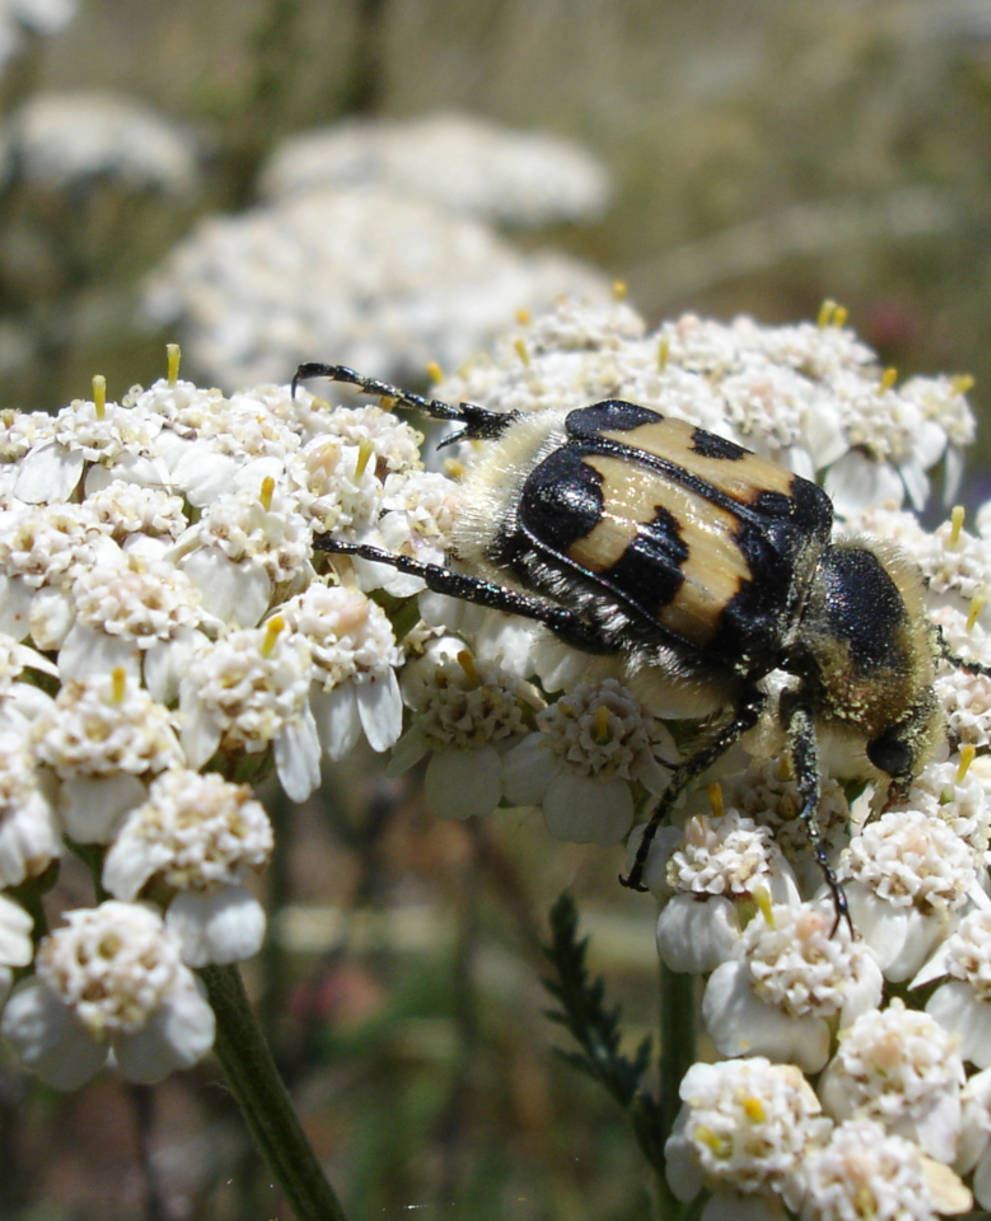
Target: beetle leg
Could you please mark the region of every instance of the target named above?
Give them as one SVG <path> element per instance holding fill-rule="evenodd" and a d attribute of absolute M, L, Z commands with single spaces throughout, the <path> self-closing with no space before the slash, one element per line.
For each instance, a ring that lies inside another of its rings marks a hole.
<path fill-rule="evenodd" d="M 962 669 L 966 672 L 980 675 L 991 678 L 991 667 L 974 660 L 968 659 L 953 652 L 947 641 L 940 625 L 935 625 L 938 655 L 956 667 Z"/>
<path fill-rule="evenodd" d="M 389 565 L 403 572 L 421 577 L 430 589 L 435 592 L 541 622 L 570 644 L 589 652 L 613 651 L 595 628 L 571 611 L 539 598 L 432 563 L 428 563 L 370 545 L 346 542 L 329 535 L 316 535 L 312 541 L 315 549 L 331 553 L 352 555 L 371 561 Z"/>
<path fill-rule="evenodd" d="M 518 412 L 496 412 L 471 403 L 461 403 L 455 406 L 439 400 L 433 400 L 377 379 L 363 376 L 347 366 L 313 362 L 306 362 L 299 365 L 292 379 L 291 387 L 293 397 L 300 382 L 314 377 L 325 377 L 332 381 L 354 385 L 365 393 L 395 400 L 398 404 L 420 411 L 433 418 L 458 422 L 465 426 L 461 433 L 445 439 L 441 444 L 448 445 L 463 437 L 474 439 L 487 439 L 496 437 L 520 417 Z"/>
<path fill-rule="evenodd" d="M 802 800 L 799 816 L 804 826 L 810 846 L 833 900 L 835 918 L 831 934 L 834 934 L 841 920 L 845 920 L 852 936 L 854 931 L 844 891 L 830 862 L 816 821 L 820 802 L 820 784 L 815 722 L 810 708 L 800 690 L 783 695 L 781 701 L 781 716 L 785 729 L 794 773 Z"/>
<path fill-rule="evenodd" d="M 637 849 L 633 864 L 628 875 L 619 879 L 624 886 L 641 891 L 648 889 L 642 884 L 642 877 L 652 843 L 658 828 L 679 795 L 725 753 L 739 738 L 756 724 L 765 706 L 767 697 L 754 687 L 745 690 L 734 710 L 733 718 L 714 734 L 703 747 L 676 768 L 664 792 L 654 807 Z"/>

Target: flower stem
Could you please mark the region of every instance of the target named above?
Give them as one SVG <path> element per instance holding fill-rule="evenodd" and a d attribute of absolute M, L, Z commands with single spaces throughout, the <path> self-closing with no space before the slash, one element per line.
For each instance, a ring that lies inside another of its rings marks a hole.
<path fill-rule="evenodd" d="M 659 973 L 660 1014 L 659 1099 L 660 1125 L 663 1143 L 671 1135 L 681 1104 L 679 1089 L 682 1078 L 697 1056 L 697 994 L 695 976 L 671 971 L 661 962 Z M 671 1218 L 683 1216 L 686 1208 L 671 1194 L 663 1175 L 659 1175 L 658 1188 L 662 1217 Z"/>
<path fill-rule="evenodd" d="M 325 1176 L 304 1131 L 249 1002 L 236 966 L 205 966 L 199 972 L 218 1023 L 214 1049 L 231 1090 L 259 1147 L 291 1206 L 297 1221 L 346 1221 L 342 1206 Z"/>

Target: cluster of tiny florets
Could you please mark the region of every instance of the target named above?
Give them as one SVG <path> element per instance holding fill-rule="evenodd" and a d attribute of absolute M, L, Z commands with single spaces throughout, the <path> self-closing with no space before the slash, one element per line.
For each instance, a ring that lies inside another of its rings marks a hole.
<path fill-rule="evenodd" d="M 109 1059 L 134 1080 L 152 1080 L 203 1055 L 214 1035 L 190 970 L 249 958 L 261 946 L 266 917 L 249 884 L 273 851 L 273 828 L 249 786 L 273 771 L 288 797 L 302 802 L 318 788 L 321 766 L 368 746 L 392 776 L 422 763 L 427 803 L 447 818 L 487 817 L 501 807 L 538 815 L 553 838 L 635 851 L 655 801 L 724 715 L 702 688 L 607 652 L 591 656 L 531 622 L 426 590 L 421 573 L 320 547 L 322 535 L 433 565 L 449 564 L 464 501 L 462 478 L 486 443 L 459 442 L 442 474 L 419 428 L 343 389 L 259 385 L 231 396 L 179 380 L 173 359 L 170 376 L 109 403 L 101 384 L 53 418 L 2 416 L 0 435 L 0 885 L 13 889 L 54 874 L 66 853 L 82 851 L 109 900 L 71 911 L 40 942 L 32 975 L 22 907 L 0 894 L 0 996 L 9 991 L 2 1032 L 24 1061 L 58 1086 L 78 1085 Z M 693 782 L 650 847 L 642 877 L 659 904 L 655 941 L 666 969 L 698 975 L 703 1018 L 719 1063 L 692 1067 L 681 1085 L 683 1109 L 667 1148 L 669 1185 L 678 1198 L 755 1196 L 804 1217 L 844 1217 L 870 1197 L 882 1217 L 959 1213 L 970 1173 L 982 1203 L 991 1177 L 981 1074 L 991 1066 L 991 928 L 987 913 L 991 780 L 987 678 L 941 664 L 933 687 L 946 709 L 947 735 L 913 785 L 895 799 L 841 732 L 823 735 L 819 800 L 813 812 L 787 768 L 773 714 Z M 983 592 L 991 572 L 986 511 L 969 533 L 957 516 L 931 535 L 912 516 L 940 463 L 951 479 L 973 430 L 962 378 L 896 380 L 830 307 L 818 323 L 768 329 L 746 318 L 723 324 L 686 316 L 652 331 L 626 302 L 601 298 L 591 305 L 565 300 L 465 365 L 432 395 L 523 413 L 620 397 L 691 421 L 827 483 L 844 528 L 906 546 L 921 560 L 933 623 L 952 655 L 988 662 Z M 828 860 L 845 891 L 850 920 L 838 915 L 819 865 Z M 765 679 L 770 708 L 795 696 L 784 674 Z M 851 1207 L 847 1180 L 864 1186 Z"/>

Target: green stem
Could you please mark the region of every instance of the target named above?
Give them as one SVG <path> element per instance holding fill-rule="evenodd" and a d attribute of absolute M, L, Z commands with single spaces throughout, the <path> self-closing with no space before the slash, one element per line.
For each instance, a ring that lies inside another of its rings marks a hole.
<path fill-rule="evenodd" d="M 346 1221 L 344 1211 L 326 1177 L 302 1128 L 291 1099 L 280 1076 L 247 997 L 236 966 L 208 966 L 199 971 L 218 1023 L 214 1050 L 222 1066 L 228 1084 L 259 1147 L 292 1208 L 297 1221 Z"/>
<path fill-rule="evenodd" d="M 674 972 L 661 963 L 659 972 L 660 1006 L 659 1107 L 662 1142 L 671 1135 L 681 1104 L 679 1093 L 680 1082 L 687 1070 L 697 1059 L 697 1012 L 698 1006 L 695 976 L 689 974 Z M 657 1175 L 661 1217 L 673 1218 L 685 1215 L 685 1206 L 672 1196 L 663 1173 Z"/>

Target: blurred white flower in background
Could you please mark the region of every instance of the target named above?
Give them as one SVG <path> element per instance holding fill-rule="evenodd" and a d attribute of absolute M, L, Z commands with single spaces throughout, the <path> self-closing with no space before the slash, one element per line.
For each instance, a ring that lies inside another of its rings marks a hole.
<path fill-rule="evenodd" d="M 598 159 L 577 144 L 545 132 L 515 130 L 478 116 L 443 112 L 402 119 L 358 118 L 291 136 L 277 147 L 261 170 L 259 182 L 262 195 L 275 199 L 323 187 L 380 186 L 400 196 L 420 198 L 457 213 L 497 224 L 532 227 L 555 221 L 586 223 L 599 219 L 608 205 L 610 193 L 609 174 Z"/>
<path fill-rule="evenodd" d="M 46 35 L 55 33 L 68 23 L 75 15 L 77 8 L 76 0 L 0 0 L 0 68 L 24 47 L 25 35 Z"/>
<path fill-rule="evenodd" d="M 198 180 L 197 147 L 193 134 L 136 98 L 99 90 L 81 90 L 69 92 L 39 92 L 28 98 L 0 129 L 0 179 L 17 175 L 31 185 L 48 191 L 62 191 L 101 178 L 135 191 L 148 190 L 188 196 L 195 188 Z"/>
<path fill-rule="evenodd" d="M 327 189 L 257 207 L 237 216 L 205 218 L 171 253 L 146 283 L 144 309 L 158 324 L 178 327 L 189 360 L 207 377 L 226 387 L 254 380 L 283 380 L 300 361 L 324 354 L 387 378 L 421 380 L 432 361 L 452 368 L 493 339 L 523 309 L 544 308 L 561 292 L 576 292 L 607 300 L 610 290 L 607 277 L 574 259 L 553 253 L 519 252 L 480 222 L 453 215 L 427 202 L 371 188 L 342 191 Z"/>

